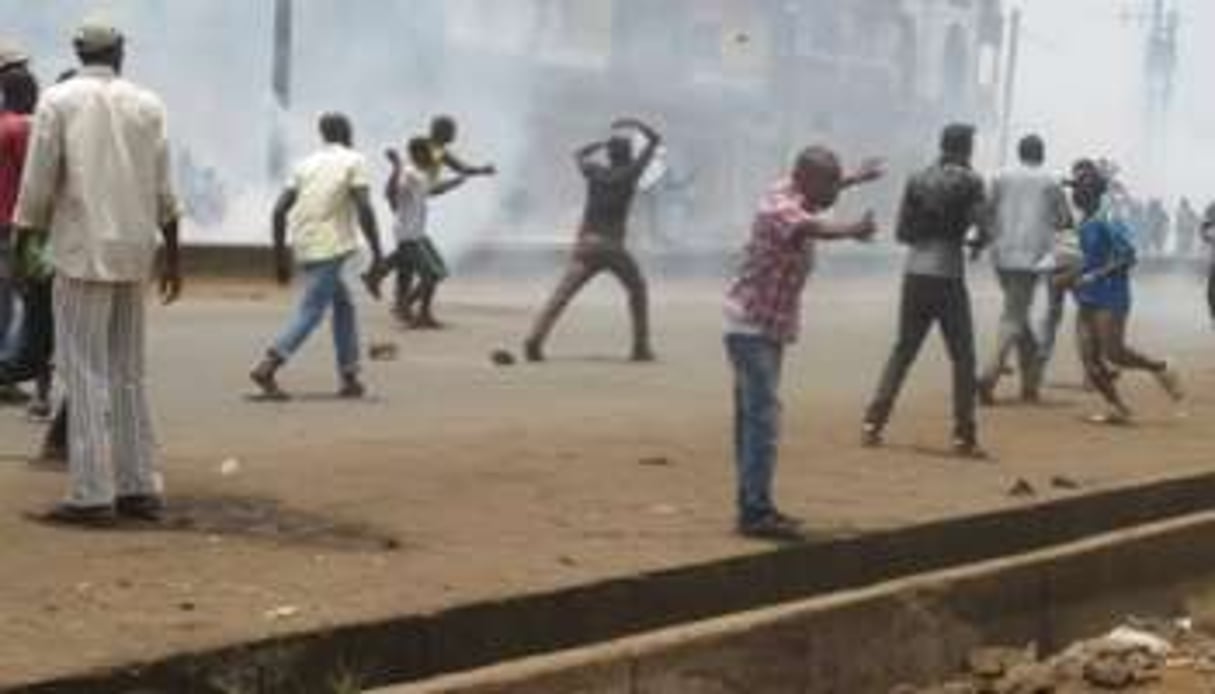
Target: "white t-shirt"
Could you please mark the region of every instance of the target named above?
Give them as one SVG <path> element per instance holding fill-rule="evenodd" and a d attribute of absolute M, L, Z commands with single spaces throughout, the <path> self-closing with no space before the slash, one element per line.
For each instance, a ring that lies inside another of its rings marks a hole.
<path fill-rule="evenodd" d="M 299 262 L 306 263 L 328 260 L 354 252 L 358 248 L 357 215 L 354 193 L 358 189 L 369 190 L 370 182 L 365 156 L 345 146 L 330 144 L 307 158 L 297 166 L 289 182 L 289 188 L 297 192 L 297 199 L 288 216 L 288 227 Z"/>
<path fill-rule="evenodd" d="M 394 234 L 398 242 L 415 241 L 424 238 L 426 234 L 428 197 L 430 192 L 430 185 L 426 176 L 422 173 L 408 168 L 402 175 L 397 185 L 397 204 L 394 228 Z"/>

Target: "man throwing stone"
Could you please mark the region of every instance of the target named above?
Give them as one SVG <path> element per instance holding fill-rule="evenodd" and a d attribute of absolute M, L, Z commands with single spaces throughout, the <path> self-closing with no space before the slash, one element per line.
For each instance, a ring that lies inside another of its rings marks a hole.
<path fill-rule="evenodd" d="M 560 316 L 580 290 L 594 277 L 605 271 L 615 276 L 627 290 L 633 329 L 632 360 L 640 362 L 653 361 L 654 355 L 650 342 L 647 288 L 643 275 L 635 259 L 625 247 L 628 216 L 637 190 L 638 182 L 650 164 L 661 141 L 659 133 L 638 119 L 622 119 L 612 125 L 616 133 L 607 141 L 590 143 L 575 154 L 578 165 L 587 182 L 587 199 L 583 220 L 566 274 L 540 315 L 524 345 L 526 358 L 533 362 L 543 361 L 545 342 Z M 645 136 L 647 142 L 639 155 L 633 152 L 632 139 L 621 130 L 637 129 Z M 607 165 L 595 160 L 596 154 L 607 152 Z"/>

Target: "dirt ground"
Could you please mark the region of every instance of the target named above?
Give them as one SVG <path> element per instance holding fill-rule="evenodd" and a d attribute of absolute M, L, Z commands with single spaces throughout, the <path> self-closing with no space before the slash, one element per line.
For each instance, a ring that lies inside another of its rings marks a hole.
<path fill-rule="evenodd" d="M 286 316 L 288 295 L 265 287 L 201 287 L 180 306 L 154 312 L 151 324 L 151 380 L 175 516 L 168 529 L 153 531 L 75 532 L 32 524 L 21 515 L 58 499 L 63 478 L 26 465 L 41 431 L 14 408 L 0 412 L 0 686 L 278 633 L 437 608 L 506 594 L 539 591 L 610 576 L 766 550 L 732 535 L 729 383 L 721 349 L 718 282 L 657 282 L 654 289 L 659 364 L 629 365 L 624 303 L 614 287 L 596 285 L 568 316 L 551 345 L 548 365 L 495 368 L 487 356 L 496 347 L 514 347 L 554 277 L 548 273 L 523 282 L 456 282 L 445 292 L 443 312 L 451 328 L 434 334 L 396 331 L 382 307 L 365 306 L 366 338 L 400 344 L 398 360 L 368 364 L 372 399 L 354 404 L 335 401 L 330 340 L 321 334 L 283 376 L 286 387 L 306 396 L 283 406 L 247 402 L 245 372 Z M 808 332 L 786 361 L 785 441 L 777 494 L 785 507 L 823 532 L 859 532 L 1034 501 L 1007 493 L 1020 477 L 1035 485 L 1040 500 L 1078 491 L 1052 488 L 1050 478 L 1065 474 L 1091 489 L 1210 468 L 1215 371 L 1199 279 L 1141 282 L 1133 334 L 1147 350 L 1175 356 L 1194 394 L 1181 413 L 1147 379 L 1131 374 L 1124 379 L 1141 419 L 1134 428 L 1101 428 L 1081 421 L 1095 401 L 1081 391 L 1070 344 L 1066 342 L 1043 407 L 1010 404 L 984 414 L 982 433 L 994 463 L 961 462 L 943 455 L 949 428 L 943 349 L 934 337 L 914 373 L 883 451 L 857 447 L 858 419 L 893 337 L 896 275 L 865 281 L 826 275 L 808 290 Z M 985 353 L 998 304 L 984 271 L 975 295 Z"/>

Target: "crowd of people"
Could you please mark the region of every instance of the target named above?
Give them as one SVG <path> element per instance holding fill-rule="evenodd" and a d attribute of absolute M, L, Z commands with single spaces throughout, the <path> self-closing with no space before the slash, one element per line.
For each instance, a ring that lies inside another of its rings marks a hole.
<path fill-rule="evenodd" d="M 73 44 L 82 65 L 41 95 L 24 51 L 0 43 L 0 245 L 0 328 L 1 344 L 0 386 L 35 383 L 34 411 L 49 418 L 52 374 L 58 374 L 65 392 L 41 458 L 66 462 L 68 495 L 39 519 L 84 527 L 159 520 L 165 501 L 145 387 L 145 292 L 153 282 L 167 305 L 182 292 L 178 242 L 179 206 L 173 189 L 165 108 L 158 96 L 121 76 L 126 54 L 123 34 L 111 25 L 89 22 L 76 31 Z M 860 444 L 881 447 L 901 389 L 930 329 L 939 324 L 952 366 L 954 415 L 951 450 L 963 459 L 987 459 L 979 434 L 978 406 L 993 405 L 1015 351 L 1022 400 L 1038 402 L 1066 303 L 1075 303 L 1078 351 L 1088 382 L 1106 406 L 1095 420 L 1120 425 L 1134 415 L 1117 387 L 1122 372 L 1147 372 L 1175 400 L 1184 397 L 1176 365 L 1133 349 L 1127 335 L 1132 271 L 1142 247 L 1127 224 L 1112 170 L 1100 160 L 1078 160 L 1065 177 L 1048 172 L 1043 138 L 1031 134 L 1020 141 L 1018 166 L 985 180 L 972 165 L 976 131 L 967 124 L 952 124 L 942 132 L 939 156 L 907 181 L 893 234 L 906 248 L 896 340 L 860 426 Z M 362 398 L 357 300 L 345 276 L 365 245 L 372 258 L 361 278 L 364 290 L 378 300 L 384 280 L 396 274 L 392 311 L 408 328 L 436 329 L 435 296 L 449 269 L 428 231 L 428 202 L 496 169 L 467 164 L 451 151 L 458 129 L 451 117 L 436 117 L 429 131 L 386 153 L 392 170 L 383 192 L 393 214 L 394 249 L 383 252 L 367 158 L 357 150 L 352 119 L 332 111 L 319 117 L 319 147 L 297 164 L 271 213 L 276 276 L 283 283 L 302 277 L 299 307 L 249 374 L 262 399 L 287 400 L 278 373 L 328 316 L 332 328 L 340 397 Z M 748 537 L 788 541 L 802 536 L 802 523 L 779 510 L 772 496 L 780 427 L 780 386 L 784 354 L 799 335 L 802 298 L 819 242 L 870 241 L 879 231 L 872 211 L 846 221 L 831 214 L 842 192 L 886 176 L 882 160 L 867 160 L 850 174 L 832 149 L 818 145 L 799 152 L 792 170 L 763 194 L 738 271 L 726 290 L 724 342 L 734 381 L 737 532 Z M 610 135 L 575 152 L 575 162 L 586 182 L 586 203 L 567 269 L 521 345 L 527 361 L 544 361 L 548 336 L 567 305 L 592 278 L 606 271 L 625 285 L 632 322 L 631 359 L 652 362 L 648 289 L 640 265 L 627 248 L 629 214 L 639 185 L 663 138 L 649 123 L 626 117 L 613 122 Z M 1005 301 L 996 346 L 980 370 L 966 268 L 989 251 Z M 1186 201 L 1185 228 L 1215 246 L 1215 205 L 1201 221 Z M 1045 323 L 1035 327 L 1033 304 L 1045 285 L 1048 302 Z M 12 331 L 14 293 L 21 294 L 22 326 Z M 1209 294 L 1215 318 L 1215 261 Z"/>

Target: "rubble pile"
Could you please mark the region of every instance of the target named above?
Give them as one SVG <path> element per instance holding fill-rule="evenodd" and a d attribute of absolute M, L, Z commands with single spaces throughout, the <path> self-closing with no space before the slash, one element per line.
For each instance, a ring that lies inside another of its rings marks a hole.
<path fill-rule="evenodd" d="M 1189 619 L 1169 621 L 1133 619 L 1102 637 L 1076 644 L 1054 657 L 1042 659 L 1033 645 L 1023 648 L 986 647 L 971 651 L 965 664 L 966 675 L 945 684 L 927 688 L 904 685 L 893 689 L 890 694 L 1095 694 L 1105 692 L 1143 692 L 1155 694 L 1182 694 L 1215 692 L 1215 637 L 1193 629 Z"/>

